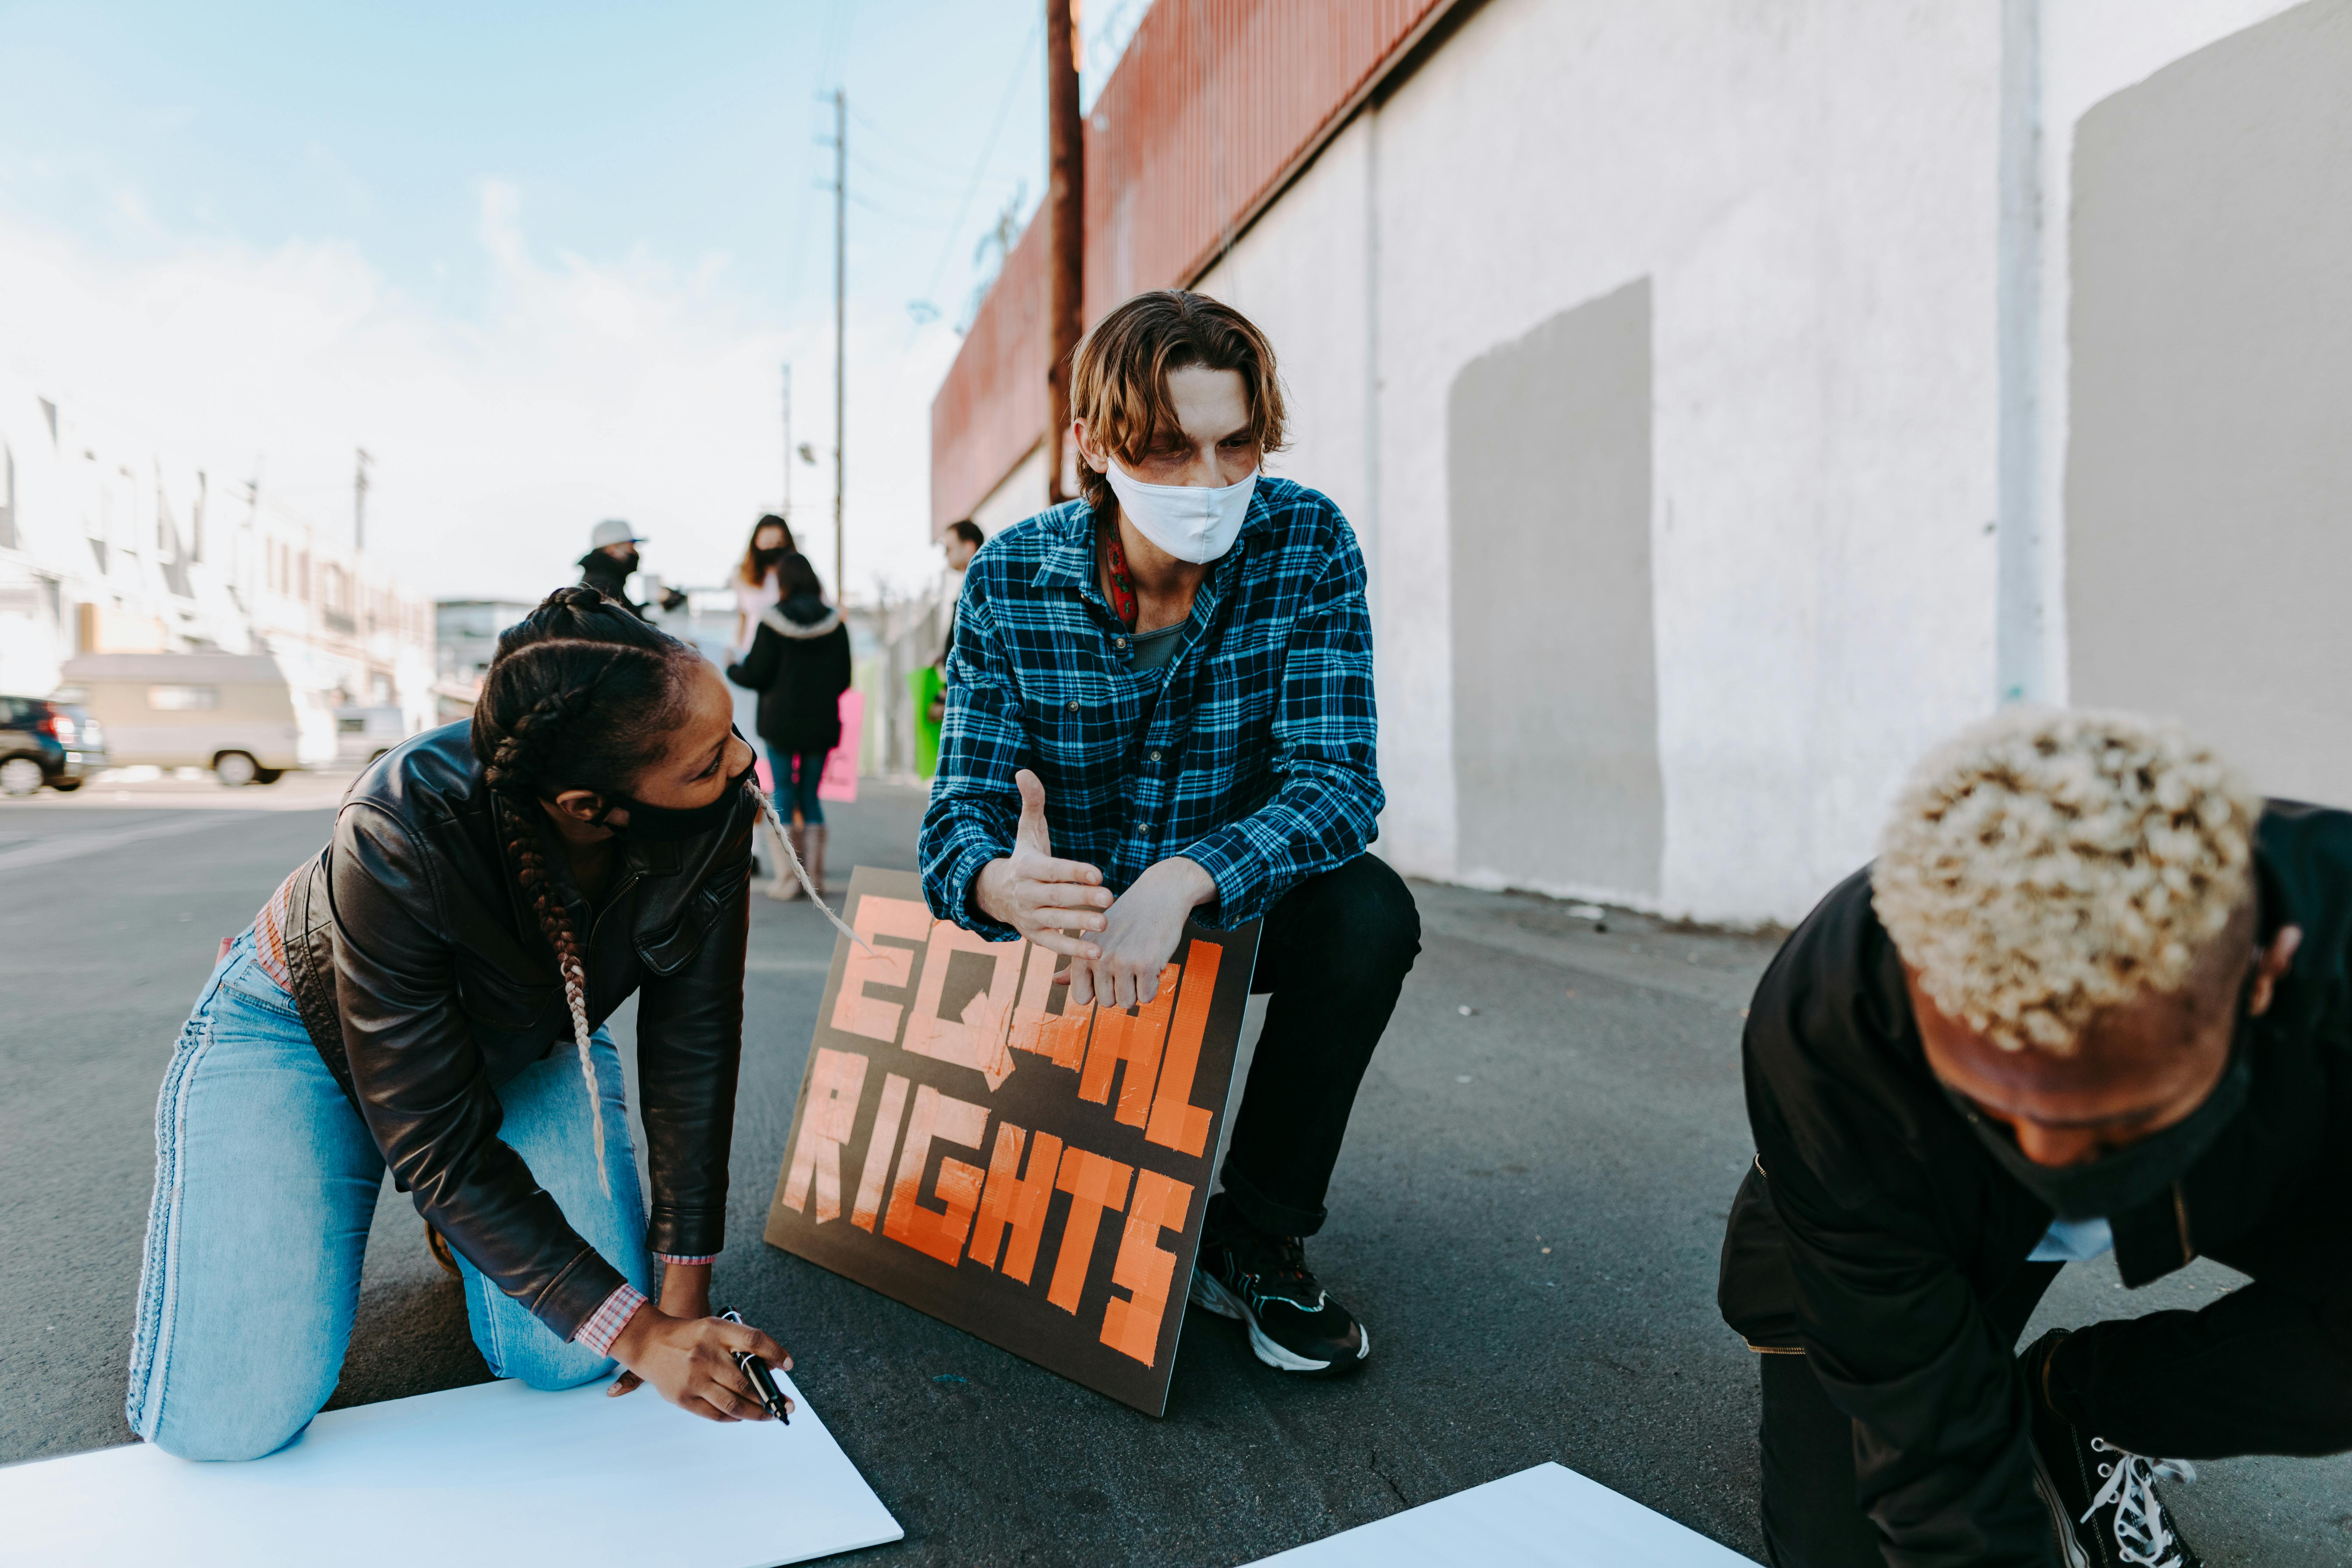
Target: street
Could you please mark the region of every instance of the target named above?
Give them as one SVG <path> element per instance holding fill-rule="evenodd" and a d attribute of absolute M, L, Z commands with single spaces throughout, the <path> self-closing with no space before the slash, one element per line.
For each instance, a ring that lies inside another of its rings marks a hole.
<path fill-rule="evenodd" d="M 1334 1383 L 1289 1382 L 1254 1361 L 1237 1324 L 1191 1312 L 1165 1419 L 1144 1416 L 764 1245 L 760 1239 L 833 936 L 810 909 L 754 899 L 730 1233 L 715 1293 L 792 1349 L 800 1386 L 908 1532 L 861 1562 L 1237 1564 L 1553 1458 L 1758 1559 L 1755 1369 L 1714 1308 L 1716 1256 L 1727 1204 L 1750 1155 L 1738 1075 L 1739 1014 L 1773 943 L 1612 912 L 1604 933 L 1554 901 L 1417 882 L 1424 950 L 1362 1092 L 1311 1263 L 1372 1330 L 1376 1352 L 1362 1375 Z M 324 842 L 341 780 L 298 776 L 268 790 L 169 783 L 0 804 L 0 1463 L 126 1442 L 121 1394 L 152 1165 L 153 1099 L 177 1030 L 222 938 L 240 931 L 284 873 Z M 484 1380 L 455 1285 L 428 1258 L 418 1216 L 387 1184 L 377 1213 L 353 1342 L 335 1404 L 368 1403 Z M 2352 1459 L 2219 1461 L 2168 1493 L 2207 1562 L 2298 1568 L 2352 1563 Z M 2070 1267 L 2031 1328 L 2210 1300 L 2236 1278 L 2204 1263 L 2126 1297 L 2107 1261 Z M 833 865 L 910 867 L 919 792 L 867 783 L 859 804 L 835 807 Z M 434 1521 L 394 1515 L 389 1525 L 430 1540 Z M 614 1030 L 632 1057 L 628 1014 Z"/>

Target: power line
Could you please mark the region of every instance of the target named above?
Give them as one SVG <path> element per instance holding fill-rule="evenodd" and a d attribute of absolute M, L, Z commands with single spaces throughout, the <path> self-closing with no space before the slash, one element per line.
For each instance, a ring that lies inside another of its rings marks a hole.
<path fill-rule="evenodd" d="M 1031 50 L 1042 38 L 1044 21 L 1041 14 L 1020 50 L 995 117 L 954 218 L 950 222 L 947 237 L 924 298 L 933 302 L 971 202 L 986 174 L 992 151 L 1007 120 Z"/>

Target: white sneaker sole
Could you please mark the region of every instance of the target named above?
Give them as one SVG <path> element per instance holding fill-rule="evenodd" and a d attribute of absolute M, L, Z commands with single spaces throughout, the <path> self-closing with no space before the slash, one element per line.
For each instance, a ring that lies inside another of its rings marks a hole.
<path fill-rule="evenodd" d="M 1254 1354 L 1265 1364 L 1285 1372 L 1311 1373 L 1329 1371 L 1333 1363 L 1304 1357 L 1279 1344 L 1265 1333 L 1246 1302 L 1196 1266 L 1188 1293 L 1190 1300 L 1214 1313 L 1246 1324 Z M 1359 1322 L 1360 1350 L 1356 1359 L 1360 1363 L 1370 1356 L 1370 1332 Z"/>

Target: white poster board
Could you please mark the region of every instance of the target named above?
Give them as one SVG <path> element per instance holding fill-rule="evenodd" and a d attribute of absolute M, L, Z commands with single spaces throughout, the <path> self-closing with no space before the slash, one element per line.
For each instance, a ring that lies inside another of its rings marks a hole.
<path fill-rule="evenodd" d="M 540 1393 L 509 1380 L 321 1414 L 295 1443 L 265 1458 L 243 1463 L 187 1463 L 142 1443 L 0 1468 L 0 1559 L 94 1568 L 405 1568 L 555 1563 L 637 1568 L 769 1568 L 898 1540 L 904 1533 L 784 1374 L 775 1380 L 795 1405 L 791 1424 L 706 1422 L 666 1403 L 649 1389 L 611 1399 L 603 1382 L 560 1393 Z"/>
<path fill-rule="evenodd" d="M 1502 1563 L 1555 1568 L 1756 1568 L 1750 1560 L 1557 1463 L 1547 1463 L 1260 1561 L 1257 1568 L 1485 1568 Z"/>

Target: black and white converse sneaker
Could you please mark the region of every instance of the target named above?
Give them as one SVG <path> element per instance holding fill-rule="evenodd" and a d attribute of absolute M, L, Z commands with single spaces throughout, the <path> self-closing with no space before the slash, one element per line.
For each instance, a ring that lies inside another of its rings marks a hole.
<path fill-rule="evenodd" d="M 2049 1510 L 2063 1563 L 2070 1568 L 2202 1568 L 2201 1560 L 2184 1541 L 2155 1487 L 2158 1480 L 2194 1482 L 2196 1468 L 2186 1460 L 2151 1458 L 2122 1449 L 2099 1436 L 2083 1433 L 2053 1407 L 2046 1394 L 2046 1363 L 2068 1331 L 2055 1329 L 2028 1348 L 2020 1360 L 2032 1407 L 2037 1488 Z"/>
<path fill-rule="evenodd" d="M 1213 1200 L 1189 1290 L 1190 1300 L 1217 1314 L 1246 1323 L 1253 1352 L 1264 1363 L 1286 1372 L 1314 1376 L 1338 1375 L 1359 1368 L 1369 1356 L 1369 1334 L 1346 1309 L 1333 1300 L 1307 1268 L 1301 1238 L 1266 1237 Z"/>

